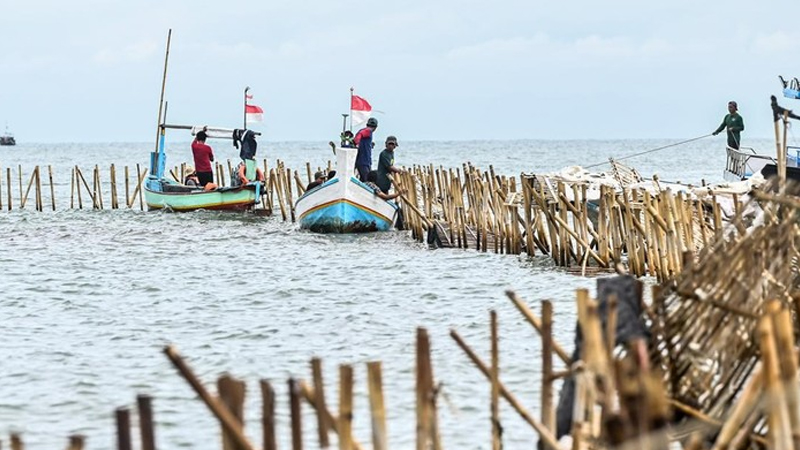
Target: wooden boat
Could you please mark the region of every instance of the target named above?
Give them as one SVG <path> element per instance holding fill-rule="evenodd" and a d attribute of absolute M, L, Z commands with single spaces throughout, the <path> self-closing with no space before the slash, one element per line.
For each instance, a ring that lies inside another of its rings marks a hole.
<path fill-rule="evenodd" d="M 785 167 L 785 177 L 800 181 L 800 147 L 787 145 L 785 131 L 782 139 L 779 130 L 778 120 L 784 120 L 784 128 L 789 118 L 796 119 L 800 118 L 788 110 L 779 106 L 775 97 L 771 95 L 771 103 L 775 124 L 776 142 L 779 149 L 776 156 L 761 154 L 751 147 L 743 147 L 736 149 L 726 146 L 727 160 L 723 176 L 728 181 L 738 181 L 745 180 L 759 173 L 765 178 L 777 175 L 780 167 Z M 795 78 L 790 82 L 785 81 L 782 77 L 779 77 L 784 87 L 783 92 L 786 98 L 800 98 L 800 82 Z M 783 161 L 777 161 L 779 156 Z"/>
<path fill-rule="evenodd" d="M 6 129 L 3 135 L 0 136 L 0 146 L 12 146 L 16 145 L 16 142 L 14 136 L 8 131 L 8 127 L 6 124 Z"/>
<path fill-rule="evenodd" d="M 241 211 L 253 209 L 265 191 L 263 183 L 258 181 L 235 187 L 220 187 L 206 192 L 202 187 L 193 187 L 182 184 L 182 180 L 169 179 L 166 175 L 166 159 L 165 138 L 167 129 L 176 129 L 191 130 L 193 135 L 201 129 L 207 133 L 209 138 L 228 138 L 233 139 L 234 129 L 211 127 L 194 127 L 186 125 L 166 125 L 162 116 L 164 92 L 171 31 L 170 30 L 165 61 L 158 121 L 158 136 L 156 144 L 156 150 L 151 153 L 149 174 L 144 184 L 144 197 L 149 210 L 191 211 L 200 209 Z M 255 179 L 255 176 L 249 176 L 248 179 Z"/>
<path fill-rule="evenodd" d="M 149 210 L 167 209 L 174 211 L 191 211 L 201 209 L 243 211 L 253 209 L 265 191 L 263 183 L 258 181 L 254 181 L 242 186 L 232 187 L 219 187 L 210 191 L 206 191 L 201 187 L 187 186 L 178 181 L 165 177 L 165 164 L 166 160 L 165 143 L 165 129 L 189 129 L 193 130 L 205 129 L 210 138 L 232 136 L 235 130 L 215 127 L 194 127 L 182 125 L 170 125 L 162 124 L 158 152 L 151 152 L 151 162 L 150 173 L 144 186 L 144 197 Z"/>
<path fill-rule="evenodd" d="M 320 185 L 304 193 L 295 203 L 295 212 L 302 228 L 321 233 L 353 233 L 390 230 L 394 224 L 398 214 L 398 205 L 391 201 L 386 201 L 375 195 L 374 190 L 356 178 L 354 170 L 357 148 L 336 148 L 336 176 Z"/>

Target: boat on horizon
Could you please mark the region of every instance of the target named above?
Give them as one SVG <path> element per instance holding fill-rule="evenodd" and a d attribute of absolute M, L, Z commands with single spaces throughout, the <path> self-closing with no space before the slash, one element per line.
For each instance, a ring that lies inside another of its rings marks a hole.
<path fill-rule="evenodd" d="M 295 212 L 301 228 L 320 233 L 356 233 L 391 230 L 398 217 L 399 206 L 395 202 L 382 199 L 374 192 L 373 188 L 355 178 L 355 161 L 358 149 L 338 146 L 335 150 L 336 156 L 336 173 L 334 177 L 304 193 L 295 203 Z"/>
<path fill-rule="evenodd" d="M 5 131 L 2 136 L 1 134 L 0 137 L 0 145 L 5 146 L 15 146 L 16 142 L 13 134 L 9 132 L 7 124 L 6 127 Z"/>

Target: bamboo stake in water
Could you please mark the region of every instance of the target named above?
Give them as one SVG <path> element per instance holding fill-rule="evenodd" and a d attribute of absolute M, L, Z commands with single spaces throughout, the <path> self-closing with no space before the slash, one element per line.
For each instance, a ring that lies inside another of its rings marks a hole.
<path fill-rule="evenodd" d="M 145 176 L 146 176 L 147 170 L 145 170 L 143 174 L 140 167 L 140 164 L 137 163 L 137 184 L 136 188 L 134 192 L 134 197 L 138 191 L 139 197 L 140 211 L 144 211 L 143 195 L 141 191 L 142 189 L 142 183 Z"/>
<path fill-rule="evenodd" d="M 316 408 L 315 401 L 315 394 L 312 388 L 302 381 L 300 381 L 299 386 L 301 394 L 312 407 Z M 326 421 L 330 424 L 333 431 L 338 434 L 340 424 L 338 418 L 332 415 L 329 410 L 321 412 L 326 415 Z M 363 450 L 363 447 L 353 438 L 352 443 L 354 450 Z"/>
<path fill-rule="evenodd" d="M 491 350 L 491 389 L 490 393 L 491 413 L 492 437 L 492 450 L 502 450 L 502 427 L 500 423 L 499 412 L 499 352 L 497 316 L 496 311 L 492 310 L 490 313 L 490 328 Z"/>
<path fill-rule="evenodd" d="M 152 407 L 151 397 L 144 395 L 139 395 L 137 398 L 137 403 L 139 419 L 139 424 L 141 439 L 142 450 L 155 450 L 155 436 L 153 424 Z"/>
<path fill-rule="evenodd" d="M 19 434 L 13 433 L 12 433 L 10 437 L 11 445 L 11 450 L 23 450 L 24 448 L 23 442 Z"/>
<path fill-rule="evenodd" d="M 54 188 L 53 175 L 52 166 L 48 165 L 49 184 L 50 186 L 51 200 L 52 210 L 55 211 L 56 209 L 56 204 L 55 199 Z M 0 209 L 2 209 L 2 205 L 0 202 Z"/>
<path fill-rule="evenodd" d="M 324 449 L 329 447 L 328 431 L 330 427 L 326 413 L 327 409 L 322 371 L 322 361 L 318 358 L 313 358 L 311 362 L 315 396 L 314 402 L 317 413 L 318 434 L 320 447 Z"/>
<path fill-rule="evenodd" d="M 130 416 L 128 408 L 118 408 L 116 411 L 117 439 L 117 446 L 118 450 L 132 450 L 132 447 L 130 431 Z"/>
<path fill-rule="evenodd" d="M 1 212 L 3 208 L 2 189 L 2 168 L 0 168 L 0 210 Z"/>
<path fill-rule="evenodd" d="M 542 348 L 542 365 L 541 414 L 541 420 L 543 425 L 552 433 L 556 433 L 555 413 L 553 406 L 553 351 L 554 343 L 552 333 L 552 303 L 548 300 L 542 301 L 542 320 L 541 324 Z"/>
<path fill-rule="evenodd" d="M 277 450 L 276 436 L 275 431 L 275 394 L 273 389 L 268 381 L 261 379 L 260 384 L 262 399 L 262 430 L 263 446 L 264 450 Z"/>
<path fill-rule="evenodd" d="M 297 381 L 293 378 L 289 378 L 288 382 L 290 402 L 291 425 L 292 439 L 292 446 L 293 450 L 302 450 L 303 446 L 302 419 L 300 401 L 300 396 Z"/>
<path fill-rule="evenodd" d="M 240 432 L 243 432 L 243 409 L 245 394 L 245 383 L 228 375 L 224 375 L 217 379 L 217 384 L 219 395 L 218 399 L 236 419 L 239 425 Z M 240 450 L 241 448 L 237 444 L 234 436 L 226 431 L 222 426 L 222 436 L 223 450 Z"/>
<path fill-rule="evenodd" d="M 7 203 L 9 212 L 12 208 L 12 199 L 11 178 L 11 169 L 10 167 L 6 169 L 7 177 L 6 176 L 7 185 Z"/>
<path fill-rule="evenodd" d="M 36 166 L 36 209 L 41 212 L 43 209 L 42 192 L 41 173 L 40 166 Z"/>
<path fill-rule="evenodd" d="M 352 433 L 353 392 L 353 370 L 351 366 L 347 365 L 340 365 L 340 372 L 339 401 L 339 415 L 338 419 L 339 425 L 339 450 L 353 450 Z"/>
<path fill-rule="evenodd" d="M 523 419 L 537 431 L 544 442 L 552 448 L 560 448 L 554 434 L 536 420 L 506 388 L 500 381 L 499 383 L 500 393 L 511 405 Z M 461 337 L 455 330 L 451 330 L 450 335 L 467 355 L 476 367 L 488 378 L 490 378 L 490 370 Z"/>
<path fill-rule="evenodd" d="M 386 415 L 383 392 L 381 362 L 367 362 L 368 376 L 368 385 L 371 415 L 373 450 L 388 450 L 388 437 L 386 421 Z"/>
<path fill-rule="evenodd" d="M 110 175 L 111 207 L 113 209 L 118 209 L 117 187 L 116 178 L 116 174 L 115 165 L 111 163 L 110 170 Z"/>
<path fill-rule="evenodd" d="M 178 353 L 172 345 L 164 347 L 164 352 L 179 372 L 195 391 L 209 408 L 216 417 L 221 421 L 225 428 L 235 439 L 238 444 L 244 449 L 249 450 L 253 450 L 253 446 L 249 442 L 241 430 L 241 424 L 226 407 L 215 398 L 211 396 L 189 367 Z"/>
<path fill-rule="evenodd" d="M 80 435 L 73 435 L 69 437 L 69 442 L 67 450 L 84 450 L 84 436 Z M 143 448 L 143 450 L 148 450 L 150 449 Z"/>

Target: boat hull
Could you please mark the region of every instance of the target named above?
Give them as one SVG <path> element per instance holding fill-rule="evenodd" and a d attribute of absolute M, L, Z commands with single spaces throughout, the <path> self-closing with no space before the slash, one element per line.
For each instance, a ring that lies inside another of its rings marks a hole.
<path fill-rule="evenodd" d="M 253 208 L 257 201 L 255 189 L 249 188 L 211 191 L 169 192 L 156 191 L 145 188 L 144 196 L 149 210 L 157 210 L 164 209 L 183 212 L 202 209 L 209 210 L 245 211 Z"/>
<path fill-rule="evenodd" d="M 320 233 L 358 233 L 391 230 L 399 208 L 394 202 L 384 200 L 377 196 L 372 189 L 353 177 L 347 178 L 336 178 L 306 193 L 298 199 L 295 205 L 295 211 L 301 228 Z"/>

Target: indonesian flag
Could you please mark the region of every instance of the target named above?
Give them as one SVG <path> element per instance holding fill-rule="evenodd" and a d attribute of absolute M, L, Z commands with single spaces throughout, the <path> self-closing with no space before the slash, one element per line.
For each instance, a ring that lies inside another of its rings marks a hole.
<path fill-rule="evenodd" d="M 245 112 L 246 116 L 246 123 L 263 122 L 263 109 L 256 105 L 250 103 L 253 97 L 251 94 L 246 94 Z"/>
<path fill-rule="evenodd" d="M 371 105 L 363 98 L 356 95 L 351 95 L 351 128 L 359 129 L 364 126 L 371 115 L 372 109 Z"/>

